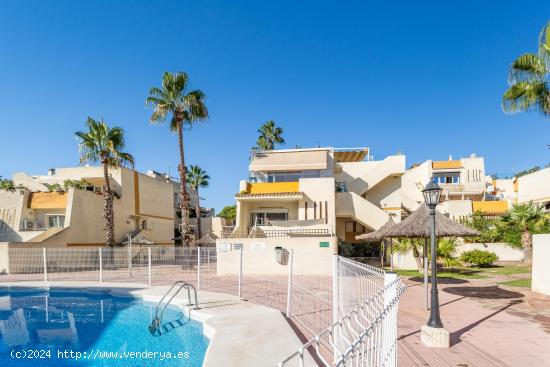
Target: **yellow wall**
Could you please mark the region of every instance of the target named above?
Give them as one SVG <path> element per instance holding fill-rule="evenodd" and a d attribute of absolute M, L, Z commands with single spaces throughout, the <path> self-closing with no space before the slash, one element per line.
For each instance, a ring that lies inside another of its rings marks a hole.
<path fill-rule="evenodd" d="M 248 193 L 253 194 L 274 193 L 299 192 L 299 182 L 277 182 L 275 183 L 254 183 L 248 185 Z"/>
<path fill-rule="evenodd" d="M 472 201 L 472 208 L 473 212 L 480 211 L 486 213 L 505 213 L 508 209 L 508 201 Z"/>
<path fill-rule="evenodd" d="M 38 192 L 30 194 L 27 207 L 33 209 L 65 209 L 67 205 L 67 197 L 66 193 L 62 192 Z"/>

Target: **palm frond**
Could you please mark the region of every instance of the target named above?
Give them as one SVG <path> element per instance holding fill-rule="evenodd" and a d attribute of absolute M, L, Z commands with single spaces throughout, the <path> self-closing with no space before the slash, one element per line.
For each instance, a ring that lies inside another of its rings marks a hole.
<path fill-rule="evenodd" d="M 523 81 L 514 84 L 504 93 L 502 103 L 503 110 L 508 113 L 513 113 L 527 111 L 538 111 L 544 114 L 550 114 L 550 92 L 547 84 L 542 81 L 535 81 L 531 82 L 527 81 Z"/>
<path fill-rule="evenodd" d="M 111 165 L 116 167 L 128 163 L 133 167 L 134 163 L 134 159 L 132 155 L 123 151 L 125 145 L 124 136 L 124 130 L 119 127 L 110 128 L 102 119 L 98 120 L 89 117 L 86 122 L 87 131 L 79 131 L 74 134 L 79 141 L 80 159 L 81 164 L 88 162 L 93 163 L 102 162 L 105 160 Z"/>
<path fill-rule="evenodd" d="M 543 28 L 540 33 L 539 38 L 539 55 L 546 63 L 550 63 L 550 21 L 548 21 L 548 22 Z"/>
<path fill-rule="evenodd" d="M 509 84 L 514 84 L 523 81 L 544 81 L 545 77 L 548 72 L 547 66 L 544 60 L 537 55 L 528 53 L 519 56 L 511 65 L 509 73 Z"/>

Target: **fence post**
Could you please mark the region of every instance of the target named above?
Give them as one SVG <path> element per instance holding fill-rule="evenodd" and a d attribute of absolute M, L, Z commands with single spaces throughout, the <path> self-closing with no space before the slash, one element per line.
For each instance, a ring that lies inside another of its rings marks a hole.
<path fill-rule="evenodd" d="M 332 258 L 332 320 L 333 324 L 337 322 L 340 318 L 339 313 L 339 306 L 340 308 L 339 299 L 340 292 L 339 281 L 339 256 L 335 253 Z M 334 344 L 338 347 L 334 349 L 333 357 L 335 363 L 339 357 L 337 349 L 340 349 L 340 337 L 338 327 L 332 329 L 337 333 L 333 336 L 334 340 Z"/>
<path fill-rule="evenodd" d="M 380 355 L 381 359 L 379 365 L 396 366 L 396 352 L 397 348 L 395 344 L 397 343 L 397 314 L 394 309 L 388 311 L 383 323 L 382 332 L 383 334 L 380 342 L 382 343 L 381 348 L 382 352 Z M 388 308 L 397 296 L 397 287 L 394 282 L 397 278 L 397 274 L 393 273 L 385 273 L 384 278 L 384 309 Z"/>
<path fill-rule="evenodd" d="M 339 255 L 333 255 L 332 268 L 332 313 L 333 323 L 339 320 L 339 316 L 339 271 L 338 267 Z"/>
<path fill-rule="evenodd" d="M 102 251 L 101 246 L 99 249 L 98 247 L 99 257 L 99 282 L 103 282 L 103 276 L 102 259 Z"/>
<path fill-rule="evenodd" d="M 148 247 L 148 285 L 151 286 L 152 284 L 151 267 L 151 247 Z"/>
<path fill-rule="evenodd" d="M 44 278 L 44 282 L 47 282 L 48 278 L 47 273 L 47 261 L 46 252 L 46 248 L 42 248 L 43 256 L 43 262 Z"/>
<path fill-rule="evenodd" d="M 286 316 L 288 317 L 292 316 L 290 311 L 291 307 L 292 295 L 292 285 L 293 267 L 294 253 L 294 249 L 290 249 L 290 252 L 288 266 L 289 264 L 288 273 L 288 282 L 287 297 L 287 301 Z"/>
<path fill-rule="evenodd" d="M 132 278 L 132 239 L 131 235 L 127 235 L 128 237 L 128 263 L 129 277 Z"/>
<path fill-rule="evenodd" d="M 243 246 L 241 243 L 241 246 L 239 250 L 239 265 L 238 284 L 238 297 L 241 298 L 242 298 L 242 283 L 243 263 Z"/>
<path fill-rule="evenodd" d="M 200 272 L 201 266 L 201 247 L 197 247 L 197 289 L 200 290 L 201 288 L 201 270 Z"/>

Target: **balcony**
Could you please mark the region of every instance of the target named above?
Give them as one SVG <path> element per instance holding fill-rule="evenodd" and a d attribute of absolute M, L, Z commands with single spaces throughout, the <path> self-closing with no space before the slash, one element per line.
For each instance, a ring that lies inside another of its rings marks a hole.
<path fill-rule="evenodd" d="M 259 194 L 282 193 L 295 193 L 299 192 L 299 182 L 275 182 L 271 183 L 248 183 L 247 188 L 247 192 L 250 194 Z"/>
<path fill-rule="evenodd" d="M 235 227 L 222 227 L 222 238 L 271 238 L 294 237 L 322 237 L 333 236 L 329 228 L 317 228 L 305 229 L 287 228 L 268 229 L 265 227 L 259 227 L 248 230 L 235 231 Z"/>

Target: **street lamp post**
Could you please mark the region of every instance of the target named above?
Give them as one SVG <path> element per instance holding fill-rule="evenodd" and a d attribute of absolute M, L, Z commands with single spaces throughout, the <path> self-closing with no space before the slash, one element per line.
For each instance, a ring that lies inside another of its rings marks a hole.
<path fill-rule="evenodd" d="M 430 219 L 431 256 L 432 267 L 431 276 L 431 298 L 430 317 L 427 325 L 436 328 L 442 328 L 443 326 L 440 318 L 437 283 L 437 259 L 436 236 L 435 209 L 440 199 L 441 189 L 437 184 L 432 181 L 430 181 L 422 192 L 426 203 L 429 209 Z"/>
<path fill-rule="evenodd" d="M 427 325 L 423 326 L 421 330 L 421 340 L 423 344 L 429 347 L 450 347 L 450 334 L 443 326 L 440 316 L 438 295 L 437 282 L 437 259 L 435 211 L 440 199 L 442 189 L 434 182 L 430 181 L 422 191 L 425 202 L 429 209 L 430 221 L 431 253 L 432 268 L 431 277 L 431 299 L 430 316 Z"/>

